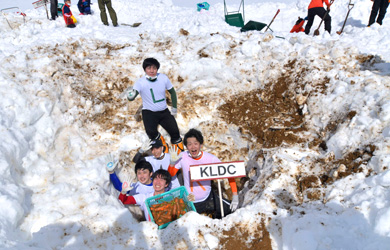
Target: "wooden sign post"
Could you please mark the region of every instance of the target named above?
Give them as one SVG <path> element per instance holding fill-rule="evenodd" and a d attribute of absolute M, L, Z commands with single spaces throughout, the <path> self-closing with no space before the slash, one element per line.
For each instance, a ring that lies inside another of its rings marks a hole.
<path fill-rule="evenodd" d="M 222 199 L 222 195 L 220 181 L 221 179 L 230 178 L 234 178 L 245 177 L 246 175 L 244 161 L 238 161 L 234 162 L 224 162 L 207 164 L 197 165 L 190 165 L 190 178 L 192 182 L 195 181 L 213 180 L 216 179 L 218 180 L 218 189 L 220 200 L 220 204 L 222 217 L 224 217 L 223 203 Z"/>

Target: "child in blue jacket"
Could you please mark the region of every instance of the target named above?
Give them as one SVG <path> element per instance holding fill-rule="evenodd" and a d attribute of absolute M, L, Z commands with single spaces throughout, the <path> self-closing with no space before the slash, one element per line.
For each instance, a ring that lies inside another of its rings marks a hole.
<path fill-rule="evenodd" d="M 91 10 L 90 5 L 91 5 L 90 0 L 79 0 L 77 5 L 80 12 L 80 15 L 87 15 L 91 14 Z"/>

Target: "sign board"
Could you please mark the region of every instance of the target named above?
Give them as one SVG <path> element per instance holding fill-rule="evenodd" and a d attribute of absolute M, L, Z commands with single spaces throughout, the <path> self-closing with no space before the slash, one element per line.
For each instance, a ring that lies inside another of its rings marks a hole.
<path fill-rule="evenodd" d="M 35 9 L 46 5 L 48 1 L 46 0 L 38 0 L 40 1 L 33 2 L 32 5 L 33 5 Z"/>
<path fill-rule="evenodd" d="M 190 165 L 190 173 L 191 181 L 200 181 L 217 179 L 245 177 L 246 175 L 244 161 L 237 161 L 233 162 L 224 162 L 208 164 L 196 165 Z"/>

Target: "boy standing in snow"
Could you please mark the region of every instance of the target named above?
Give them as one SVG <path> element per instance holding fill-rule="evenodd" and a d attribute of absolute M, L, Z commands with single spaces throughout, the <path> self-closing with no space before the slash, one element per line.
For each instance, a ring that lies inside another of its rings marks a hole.
<path fill-rule="evenodd" d="M 145 151 L 142 149 L 134 156 L 133 161 L 137 163 L 138 162 L 144 160 L 148 162 L 152 165 L 153 169 L 154 172 L 160 169 L 168 170 L 169 164 L 170 166 L 171 155 L 168 153 L 164 153 L 164 147 L 161 140 L 158 139 L 150 142 L 151 151 L 152 155 L 150 156 L 143 157 L 142 154 Z M 173 176 L 170 184 L 167 190 L 168 191 L 175 188 L 180 187 L 180 184 L 176 176 Z"/>
<path fill-rule="evenodd" d="M 75 22 L 75 18 L 74 18 L 72 13 L 70 9 L 71 1 L 72 0 L 65 0 L 64 2 L 65 4 L 62 9 L 62 13 L 67 27 L 69 28 L 73 28 L 76 27 Z"/>
<path fill-rule="evenodd" d="M 188 151 L 182 152 L 179 157 L 176 151 L 171 152 L 172 159 L 171 160 L 171 164 L 168 169 L 171 176 L 175 176 L 178 170 L 182 168 L 184 181 L 184 185 L 189 193 L 194 195 L 195 197 L 194 205 L 198 213 L 212 213 L 214 218 L 222 218 L 219 198 L 212 189 L 210 180 L 199 181 L 191 182 L 190 175 L 190 166 L 195 165 L 208 164 L 221 162 L 217 157 L 209 153 L 201 151 L 204 140 L 201 132 L 195 129 L 191 129 L 184 135 L 184 144 Z M 230 186 L 233 193 L 233 199 L 231 203 L 223 199 L 223 204 L 224 216 L 229 214 L 237 209 L 239 200 L 238 201 L 237 187 L 234 178 L 230 178 L 229 181 Z"/>
<path fill-rule="evenodd" d="M 117 17 L 116 13 L 112 6 L 111 0 L 98 0 L 98 4 L 99 6 L 101 19 L 104 25 L 108 26 L 108 21 L 106 11 L 106 5 L 114 27 L 118 26 Z"/>
<path fill-rule="evenodd" d="M 379 10 L 379 14 L 376 21 L 378 24 L 382 25 L 382 22 L 384 18 L 388 7 L 390 2 L 390 0 L 370 0 L 373 1 L 373 4 L 369 20 L 368 27 L 375 23 L 376 16 L 377 16 Z"/>
<path fill-rule="evenodd" d="M 86 15 L 91 14 L 90 4 L 90 0 L 79 0 L 77 5 L 80 12 L 80 15 Z"/>
<path fill-rule="evenodd" d="M 124 182 L 122 186 L 122 191 L 119 196 L 119 199 L 123 204 L 128 205 L 135 204 L 140 205 L 144 212 L 145 218 L 147 221 L 151 221 L 145 202 L 146 199 L 153 196 L 164 193 L 166 188 L 168 187 L 171 181 L 171 177 L 167 170 L 160 169 L 153 173 L 152 177 L 153 181 L 153 191 L 149 193 L 145 194 L 138 194 L 131 196 L 127 196 L 126 194 L 129 190 L 129 186 L 128 182 Z"/>
<path fill-rule="evenodd" d="M 142 66 L 146 74 L 146 75 L 138 80 L 135 84 L 133 89 L 129 90 L 127 97 L 129 101 L 133 101 L 140 93 L 143 105 L 142 112 L 142 117 L 146 133 L 151 140 L 161 140 L 164 146 L 166 145 L 165 139 L 163 137 L 158 131 L 158 125 L 161 125 L 169 134 L 171 138 L 171 142 L 175 149 L 179 149 L 179 153 L 184 150 L 182 140 L 180 136 L 179 129 L 175 118 L 177 114 L 177 99 L 176 92 L 171 82 L 165 74 L 157 73 L 160 66 L 160 64 L 155 58 L 146 58 L 144 61 Z M 171 111 L 168 110 L 165 94 L 166 89 L 171 95 L 172 103 L 172 107 Z M 167 153 L 168 146 L 165 147 Z"/>
<path fill-rule="evenodd" d="M 328 11 L 329 13 L 331 4 L 326 0 L 311 0 L 311 1 L 308 8 L 308 21 L 305 27 L 305 34 L 309 34 L 314 21 L 314 17 L 317 15 L 318 16 L 322 19 L 327 11 Z M 325 30 L 331 33 L 331 17 L 328 13 L 324 19 L 325 25 Z M 325 3 L 327 7 L 327 10 L 324 9 L 323 4 Z"/>

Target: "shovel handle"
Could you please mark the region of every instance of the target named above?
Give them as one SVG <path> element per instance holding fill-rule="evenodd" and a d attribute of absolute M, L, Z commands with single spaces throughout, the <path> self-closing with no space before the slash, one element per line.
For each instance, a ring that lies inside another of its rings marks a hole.
<path fill-rule="evenodd" d="M 270 25 L 271 25 L 278 14 L 280 13 L 280 9 L 278 9 L 275 15 L 267 27 L 267 30 L 266 28 L 265 32 L 269 29 Z"/>

